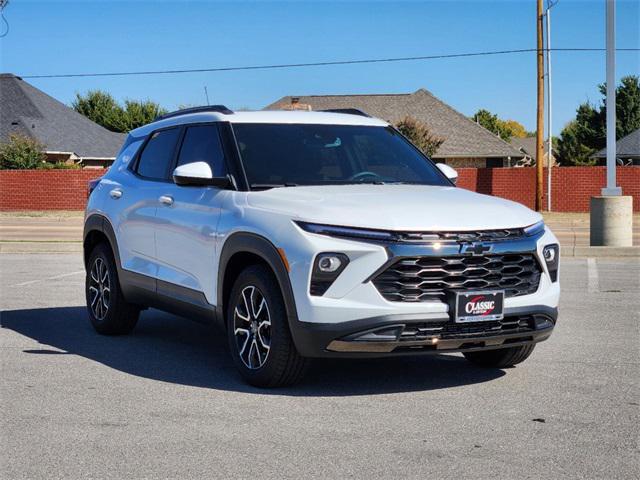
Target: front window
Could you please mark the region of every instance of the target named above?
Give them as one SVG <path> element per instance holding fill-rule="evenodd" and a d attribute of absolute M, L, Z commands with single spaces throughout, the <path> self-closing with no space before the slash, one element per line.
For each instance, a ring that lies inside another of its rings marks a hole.
<path fill-rule="evenodd" d="M 250 187 L 256 189 L 280 186 L 345 184 L 373 184 L 402 183 L 447 186 L 452 185 L 428 158 L 424 156 L 393 129 L 388 127 L 298 124 L 233 124 L 234 131 Z"/>

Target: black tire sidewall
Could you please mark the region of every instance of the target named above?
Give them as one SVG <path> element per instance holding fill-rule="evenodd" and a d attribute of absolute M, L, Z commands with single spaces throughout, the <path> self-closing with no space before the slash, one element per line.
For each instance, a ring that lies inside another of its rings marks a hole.
<path fill-rule="evenodd" d="M 97 332 L 108 335 L 121 334 L 127 333 L 133 329 L 137 320 L 139 310 L 135 307 L 126 303 L 121 292 L 117 270 L 114 258 L 112 253 L 110 247 L 103 243 L 96 246 L 91 253 L 87 265 L 85 283 L 85 293 L 87 310 L 91 324 Z M 89 290 L 91 270 L 95 262 L 99 258 L 105 262 L 108 270 L 110 282 L 110 291 L 109 306 L 105 318 L 100 320 L 95 317 L 90 307 L 91 302 Z"/>
<path fill-rule="evenodd" d="M 282 375 L 282 370 L 290 351 L 294 347 L 291 340 L 285 306 L 280 289 L 274 276 L 266 267 L 258 265 L 248 267 L 240 273 L 232 289 L 226 310 L 226 327 L 230 352 L 234 363 L 245 380 L 254 385 L 261 386 L 275 386 Z M 257 369 L 251 369 L 246 366 L 240 357 L 234 331 L 234 311 L 243 289 L 248 286 L 253 286 L 257 288 L 266 300 L 269 309 L 271 325 L 271 341 L 269 353 L 264 365 Z"/>

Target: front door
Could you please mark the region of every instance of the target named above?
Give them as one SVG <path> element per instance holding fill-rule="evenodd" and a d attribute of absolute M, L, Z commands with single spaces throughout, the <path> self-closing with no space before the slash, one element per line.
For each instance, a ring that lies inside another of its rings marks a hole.
<path fill-rule="evenodd" d="M 165 187 L 156 216 L 156 244 L 158 263 L 158 271 L 157 278 L 172 285 L 203 293 L 209 303 L 215 303 L 216 271 L 217 227 L 224 201 L 229 192 L 215 187 L 189 186 L 179 186 L 169 182 Z M 225 160 L 218 129 L 215 123 L 187 126 L 178 154 L 176 166 L 194 162 L 204 161 L 210 165 L 214 176 L 224 176 L 227 172 Z M 158 281 L 158 293 L 163 293 L 163 283 Z"/>

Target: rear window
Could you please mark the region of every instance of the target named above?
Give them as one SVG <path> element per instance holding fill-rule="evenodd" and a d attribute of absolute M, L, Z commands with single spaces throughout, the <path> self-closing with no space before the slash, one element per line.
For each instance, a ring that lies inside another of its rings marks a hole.
<path fill-rule="evenodd" d="M 136 171 L 140 175 L 150 179 L 163 180 L 168 178 L 169 169 L 173 159 L 176 145 L 180 132 L 178 127 L 154 132 L 140 155 Z"/>

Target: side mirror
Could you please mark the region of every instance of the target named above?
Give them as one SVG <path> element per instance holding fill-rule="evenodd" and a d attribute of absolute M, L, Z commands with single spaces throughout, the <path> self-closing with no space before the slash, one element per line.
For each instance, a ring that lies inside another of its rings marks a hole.
<path fill-rule="evenodd" d="M 229 179 L 226 177 L 213 177 L 213 173 L 209 164 L 205 162 L 200 161 L 181 165 L 174 169 L 173 174 L 173 179 L 175 184 L 183 186 L 215 186 L 223 188 L 229 185 Z"/>
<path fill-rule="evenodd" d="M 452 183 L 456 184 L 457 182 L 458 177 L 458 173 L 456 170 L 449 166 L 443 163 L 437 163 L 436 165 L 439 169 Z"/>

